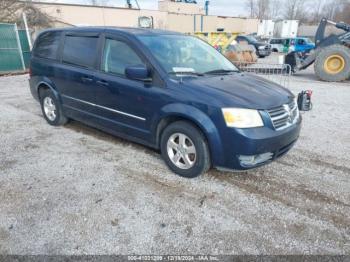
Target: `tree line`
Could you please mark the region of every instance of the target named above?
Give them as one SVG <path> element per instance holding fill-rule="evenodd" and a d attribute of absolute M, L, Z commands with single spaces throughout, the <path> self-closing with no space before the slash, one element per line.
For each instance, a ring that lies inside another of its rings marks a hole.
<path fill-rule="evenodd" d="M 350 0 L 246 0 L 245 4 L 246 10 L 251 18 L 266 19 L 277 19 L 300 20 L 301 23 L 308 24 L 316 24 L 324 17 L 330 20 L 350 23 Z"/>

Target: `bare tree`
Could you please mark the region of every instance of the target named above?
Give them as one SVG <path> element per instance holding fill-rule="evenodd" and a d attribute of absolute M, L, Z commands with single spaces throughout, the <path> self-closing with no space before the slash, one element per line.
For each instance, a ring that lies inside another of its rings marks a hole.
<path fill-rule="evenodd" d="M 350 1 L 344 3 L 343 4 L 340 10 L 338 10 L 335 17 L 336 21 L 342 21 L 350 24 Z"/>
<path fill-rule="evenodd" d="M 278 19 L 282 17 L 281 13 L 281 9 L 283 9 L 283 2 L 281 6 L 281 0 L 270 0 L 269 17 L 269 19 Z"/>
<path fill-rule="evenodd" d="M 327 2 L 324 6 L 323 11 L 323 16 L 331 20 L 340 20 L 349 21 L 350 19 L 349 7 L 350 5 L 350 0 L 332 0 Z"/>
<path fill-rule="evenodd" d="M 301 23 L 306 22 L 309 20 L 310 10 L 308 10 L 307 5 L 308 0 L 285 0 L 284 3 L 285 8 L 284 9 L 284 18 L 290 20 L 300 20 Z"/>
<path fill-rule="evenodd" d="M 17 14 L 16 13 L 22 8 L 23 8 L 24 5 L 25 4 L 18 1 L 4 0 L 0 0 L 0 11 L 1 9 L 0 16 L 0 22 L 14 22 L 16 19 L 17 18 Z"/>
<path fill-rule="evenodd" d="M 292 20 L 298 20 L 302 23 L 316 24 L 324 17 L 331 20 L 340 21 L 346 21 L 350 22 L 350 0 L 246 0 L 245 5 L 248 13 L 251 18 L 266 19 L 280 19 L 280 18 Z"/>
<path fill-rule="evenodd" d="M 249 13 L 251 18 L 266 19 L 270 18 L 270 12 L 269 14 L 270 4 L 270 0 L 246 0 L 246 9 L 247 9 Z"/>
<path fill-rule="evenodd" d="M 289 0 L 285 1 L 285 13 L 284 18 L 293 20 L 296 19 L 296 18 L 298 11 L 301 8 L 299 7 L 302 3 L 302 0 L 292 0 L 288 1 Z"/>
<path fill-rule="evenodd" d="M 325 3 L 329 1 L 325 0 L 319 0 L 315 2 L 313 1 L 311 6 L 310 4 L 311 13 L 309 17 L 309 22 L 312 23 L 317 23 L 321 20 L 324 15 L 324 7 Z"/>
<path fill-rule="evenodd" d="M 249 13 L 249 17 L 252 18 L 256 17 L 255 16 L 254 12 L 256 4 L 256 0 L 246 0 L 246 8 Z"/>
<path fill-rule="evenodd" d="M 23 9 L 23 12 L 25 12 L 27 17 L 28 25 L 32 27 L 42 27 L 44 28 L 51 27 L 54 21 L 56 21 L 54 18 L 45 13 L 41 11 L 42 10 L 33 4 L 26 4 Z M 20 25 L 22 24 L 22 17 L 18 17 L 17 20 Z"/>
<path fill-rule="evenodd" d="M 15 23 L 22 25 L 22 12 L 26 12 L 29 26 L 33 26 L 48 27 L 52 24 L 52 18 L 48 15 L 40 10 L 37 6 L 30 2 L 25 2 L 17 0 L 0 0 L 0 22 Z"/>
<path fill-rule="evenodd" d="M 305 20 L 311 24 L 316 24 L 320 22 L 323 17 L 324 17 L 330 20 L 341 21 L 350 21 L 350 0 L 320 0 L 311 2 L 307 5 L 308 11 L 308 15 Z"/>
<path fill-rule="evenodd" d="M 333 20 L 335 16 L 337 8 L 339 3 L 338 2 L 340 1 L 331 1 L 324 5 L 323 10 L 323 16 L 324 16 L 328 19 Z"/>
<path fill-rule="evenodd" d="M 270 18 L 270 0 L 257 0 L 257 8 L 256 13 L 257 18 L 262 19 L 266 19 Z"/>

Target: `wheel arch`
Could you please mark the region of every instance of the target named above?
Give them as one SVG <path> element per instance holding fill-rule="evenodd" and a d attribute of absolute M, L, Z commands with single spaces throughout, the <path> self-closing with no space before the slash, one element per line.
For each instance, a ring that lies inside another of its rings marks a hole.
<path fill-rule="evenodd" d="M 218 131 L 216 127 L 210 118 L 204 113 L 198 109 L 192 106 L 180 104 L 173 104 L 165 106 L 162 110 L 161 114 L 153 128 L 155 137 L 156 148 L 160 148 L 160 144 L 161 136 L 164 130 L 168 125 L 177 121 L 186 121 L 194 125 L 203 135 L 206 140 L 207 140 L 212 162 L 214 164 L 218 164 L 220 160 L 220 156 L 222 155 L 222 144 L 220 136 Z"/>
<path fill-rule="evenodd" d="M 36 92 L 39 100 L 39 102 L 41 98 L 40 95 L 40 91 L 44 89 L 48 89 L 48 90 L 52 91 L 52 92 L 57 99 L 61 102 L 60 96 L 56 88 L 55 87 L 54 83 L 52 83 L 49 79 L 45 79 L 45 78 L 38 82 L 38 84 L 36 86 Z"/>

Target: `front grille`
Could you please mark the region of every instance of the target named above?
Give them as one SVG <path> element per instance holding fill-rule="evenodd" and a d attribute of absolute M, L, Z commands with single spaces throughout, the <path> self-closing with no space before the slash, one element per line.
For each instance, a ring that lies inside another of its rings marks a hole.
<path fill-rule="evenodd" d="M 267 111 L 270 117 L 275 130 L 281 130 L 286 128 L 290 126 L 295 123 L 298 119 L 299 117 L 299 113 L 297 104 L 293 99 L 293 101 L 287 104 L 268 110 Z"/>

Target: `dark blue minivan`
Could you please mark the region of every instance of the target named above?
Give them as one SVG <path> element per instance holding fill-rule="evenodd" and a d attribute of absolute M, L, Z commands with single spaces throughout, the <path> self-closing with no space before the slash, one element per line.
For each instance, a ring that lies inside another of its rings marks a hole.
<path fill-rule="evenodd" d="M 170 169 L 183 177 L 194 177 L 208 171 L 210 167 L 232 170 L 246 170 L 266 164 L 285 154 L 297 141 L 301 126 L 301 119 L 294 95 L 283 87 L 259 77 L 240 72 L 236 67 L 215 49 L 203 41 L 195 37 L 167 31 L 132 28 L 92 27 L 46 30 L 38 36 L 33 49 L 30 68 L 30 86 L 32 95 L 40 102 L 44 117 L 50 125 L 63 125 L 70 119 L 74 119 L 110 133 L 159 150 Z"/>

